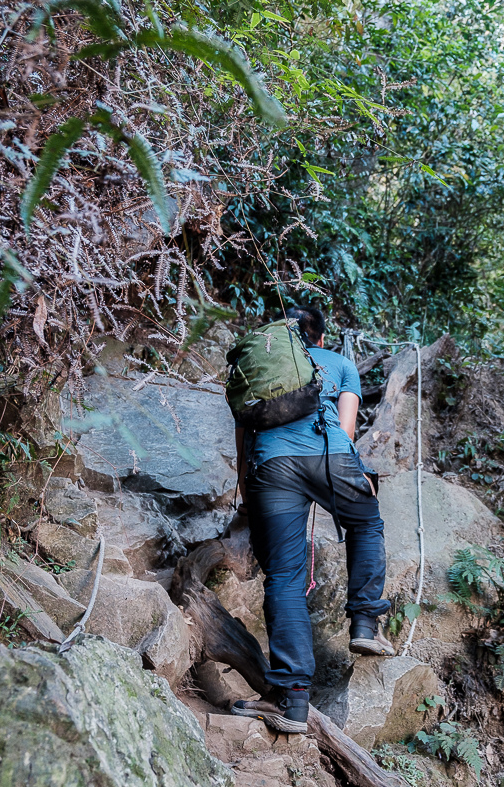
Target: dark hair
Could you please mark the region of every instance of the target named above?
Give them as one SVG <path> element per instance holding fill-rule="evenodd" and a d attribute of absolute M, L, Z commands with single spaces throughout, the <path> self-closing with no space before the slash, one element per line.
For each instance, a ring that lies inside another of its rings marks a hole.
<path fill-rule="evenodd" d="M 279 311 L 274 318 L 276 321 L 285 317 L 293 319 L 297 319 L 301 334 L 308 343 L 312 344 L 316 344 L 325 332 L 326 328 L 324 316 L 320 310 L 312 306 L 293 306 L 286 309 L 285 314 Z"/>

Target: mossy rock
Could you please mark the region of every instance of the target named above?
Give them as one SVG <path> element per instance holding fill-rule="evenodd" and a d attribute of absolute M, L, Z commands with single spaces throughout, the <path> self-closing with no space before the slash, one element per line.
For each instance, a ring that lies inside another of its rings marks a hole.
<path fill-rule="evenodd" d="M 234 779 L 230 771 L 206 751 L 203 733 L 192 713 L 175 698 L 166 680 L 142 669 L 141 658 L 137 653 L 96 636 L 86 636 L 60 657 L 53 646 L 34 646 L 12 651 L 0 645 L 0 787 L 125 787 L 232 787 Z"/>

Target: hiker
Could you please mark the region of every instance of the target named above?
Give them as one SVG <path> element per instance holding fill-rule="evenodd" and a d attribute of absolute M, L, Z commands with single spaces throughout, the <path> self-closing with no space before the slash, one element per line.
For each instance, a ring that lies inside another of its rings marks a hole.
<path fill-rule="evenodd" d="M 383 526 L 376 495 L 377 476 L 366 472 L 353 442 L 357 412 L 361 397 L 359 374 L 354 364 L 344 357 L 324 349 L 325 320 L 321 312 L 312 306 L 290 307 L 283 316 L 296 325 L 309 354 L 319 369 L 323 384 L 320 400 L 324 403 L 322 424 L 311 414 L 263 431 L 246 430 L 237 422 L 236 437 L 240 492 L 243 500 L 238 513 L 248 516 L 254 554 L 264 574 L 264 611 L 270 647 L 270 668 L 264 676 L 272 691 L 257 701 L 237 701 L 231 709 L 232 714 L 263 719 L 273 727 L 286 732 L 306 732 L 311 679 L 315 668 L 310 620 L 306 600 L 307 522 L 311 506 L 314 502 L 333 514 L 337 526 L 345 529 L 348 578 L 348 595 L 345 611 L 350 620 L 350 651 L 366 655 L 394 655 L 394 649 L 379 628 L 377 618 L 389 611 L 390 601 L 381 598 L 385 577 L 385 555 Z"/>

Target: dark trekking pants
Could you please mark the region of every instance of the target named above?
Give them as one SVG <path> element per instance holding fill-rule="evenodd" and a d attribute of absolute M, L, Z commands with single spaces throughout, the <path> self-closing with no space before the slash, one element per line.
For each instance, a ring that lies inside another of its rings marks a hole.
<path fill-rule="evenodd" d="M 312 501 L 330 511 L 330 492 L 327 480 L 324 456 L 273 458 L 260 465 L 253 476 L 247 478 L 248 513 L 254 553 L 266 578 L 264 584 L 264 611 L 269 639 L 271 668 L 264 676 L 268 684 L 285 687 L 309 687 L 315 666 L 313 652 L 311 627 L 306 600 L 307 521 Z M 385 555 L 383 525 L 377 501 L 363 472 L 358 453 L 330 454 L 330 468 L 341 526 L 345 529 L 348 578 L 348 599 L 345 607 L 348 618 L 358 613 L 374 618 L 387 612 L 391 602 L 381 599 L 385 577 Z"/>

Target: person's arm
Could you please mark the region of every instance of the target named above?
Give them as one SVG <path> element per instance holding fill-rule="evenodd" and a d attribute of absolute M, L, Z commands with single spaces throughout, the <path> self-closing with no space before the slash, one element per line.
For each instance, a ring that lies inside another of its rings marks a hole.
<path fill-rule="evenodd" d="M 245 454 L 244 438 L 245 430 L 241 427 L 236 427 L 235 433 L 237 460 L 238 484 L 243 504 L 246 508 L 247 503 L 246 492 L 245 477 L 247 473 L 247 466 Z"/>
<path fill-rule="evenodd" d="M 360 401 L 359 397 L 355 394 L 344 390 L 340 395 L 338 401 L 338 409 L 341 426 L 353 441 L 355 432 L 356 418 Z M 376 497 L 376 491 L 370 477 L 364 473 L 364 476 L 370 485 L 373 496 Z"/>
<path fill-rule="evenodd" d="M 358 395 L 344 390 L 340 395 L 338 401 L 338 410 L 341 427 L 348 435 L 352 441 L 354 438 L 357 414 L 360 400 Z"/>

